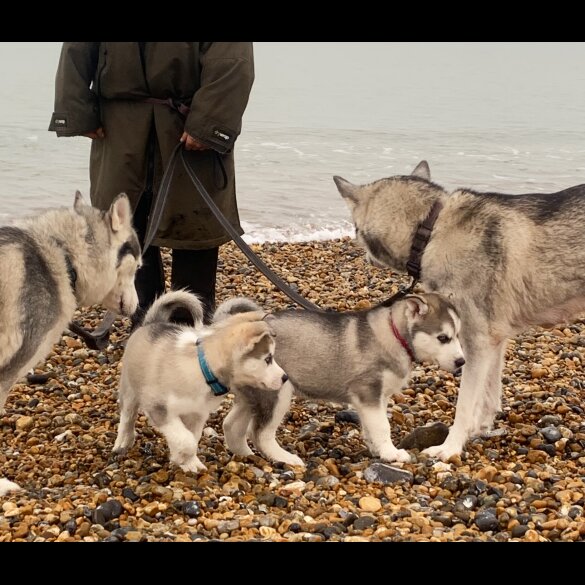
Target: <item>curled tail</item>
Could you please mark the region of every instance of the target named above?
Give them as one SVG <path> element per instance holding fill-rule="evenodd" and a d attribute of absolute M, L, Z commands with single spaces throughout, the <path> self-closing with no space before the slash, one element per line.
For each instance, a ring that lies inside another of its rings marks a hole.
<path fill-rule="evenodd" d="M 144 318 L 142 325 L 146 325 L 159 322 L 168 323 L 174 311 L 178 309 L 182 309 L 186 310 L 191 314 L 195 326 L 202 325 L 204 313 L 202 304 L 197 296 L 184 290 L 172 291 L 164 294 L 157 299 L 148 310 Z"/>
<path fill-rule="evenodd" d="M 235 297 L 220 304 L 214 314 L 213 321 L 215 323 L 219 322 L 232 315 L 249 312 L 260 311 L 262 310 L 260 306 L 249 298 L 243 297 Z"/>

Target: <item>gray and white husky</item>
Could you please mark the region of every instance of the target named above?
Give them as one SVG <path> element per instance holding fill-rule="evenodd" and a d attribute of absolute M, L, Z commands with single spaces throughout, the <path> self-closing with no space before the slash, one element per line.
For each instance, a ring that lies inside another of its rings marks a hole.
<path fill-rule="evenodd" d="M 446 298 L 436 294 L 407 295 L 389 306 L 381 305 L 365 311 L 340 313 L 332 312 L 321 313 L 302 310 L 277 311 L 266 318 L 276 337 L 275 357 L 289 376 L 289 381 L 279 394 L 260 393 L 251 389 L 240 390 L 223 426 L 227 446 L 235 454 L 245 456 L 252 453 L 246 438 L 267 458 L 295 465 L 305 465 L 299 457 L 283 449 L 275 439 L 276 430 L 289 408 L 294 390 L 306 398 L 353 404 L 359 416 L 364 439 L 372 454 L 388 461 L 410 461 L 409 454 L 404 450 L 397 449 L 392 442 L 387 412 L 388 398 L 409 383 L 413 360 L 435 362 L 448 371 L 458 370 L 465 362 L 458 338 L 460 321 L 452 305 Z M 216 322 L 236 313 L 258 310 L 258 305 L 246 298 L 234 298 L 219 306 L 214 317 Z"/>
<path fill-rule="evenodd" d="M 445 459 L 460 453 L 467 439 L 490 429 L 497 411 L 501 409 L 501 377 L 507 339 L 534 325 L 550 326 L 572 318 L 585 310 L 585 184 L 550 194 L 509 195 L 497 193 L 480 193 L 467 189 L 459 189 L 449 194 L 440 186 L 432 182 L 427 161 L 422 161 L 410 175 L 390 177 L 362 186 L 352 184 L 340 177 L 333 177 L 338 189 L 351 211 L 356 229 L 356 237 L 374 264 L 405 272 L 414 235 L 420 222 L 424 221 L 436 201 L 443 203 L 421 261 L 421 283 L 426 289 L 448 295 L 462 319 L 462 343 L 467 363 L 463 370 L 454 423 L 444 444 L 425 450 L 430 454 Z"/>
<path fill-rule="evenodd" d="M 211 327 L 203 327 L 203 307 L 197 296 L 185 291 L 173 291 L 163 295 L 155 301 L 145 316 L 142 326 L 133 333 L 126 344 L 119 390 L 120 422 L 113 452 L 123 455 L 135 441 L 135 421 L 139 410 L 144 411 L 152 423 L 165 437 L 169 446 L 171 462 L 177 464 L 185 471 L 197 472 L 207 469 L 197 455 L 198 445 L 204 425 L 210 413 L 218 408 L 229 390 L 237 396 L 242 387 L 254 387 L 259 394 L 276 395 L 288 378 L 273 356 L 275 344 L 272 331 L 264 319 L 265 313 L 258 311 L 233 316 Z M 195 326 L 178 325 L 169 321 L 172 315 L 177 309 L 191 314 Z"/>
<path fill-rule="evenodd" d="M 135 272 L 141 263 L 140 245 L 132 225 L 132 215 L 128 198 L 122 194 L 113 203 L 108 211 L 104 212 L 84 204 L 81 194 L 76 192 L 73 209 L 56 209 L 0 227 L 0 411 L 2 411 L 11 386 L 32 367 L 47 355 L 71 321 L 77 307 L 101 304 L 116 314 L 131 316 L 136 309 L 138 301 L 134 283 Z"/>

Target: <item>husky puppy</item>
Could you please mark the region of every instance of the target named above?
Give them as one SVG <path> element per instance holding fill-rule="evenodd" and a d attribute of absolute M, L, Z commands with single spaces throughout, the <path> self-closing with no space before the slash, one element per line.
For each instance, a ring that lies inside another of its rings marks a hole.
<path fill-rule="evenodd" d="M 570 319 L 585 311 L 585 184 L 550 194 L 509 195 L 497 193 L 480 193 L 462 188 L 450 194 L 431 181 L 428 164 L 423 160 L 410 175 L 392 177 L 361 186 L 354 185 L 339 177 L 333 177 L 338 189 L 351 211 L 356 229 L 357 240 L 366 250 L 372 263 L 405 272 L 417 226 L 442 204 L 421 259 L 421 282 L 425 289 L 448 295 L 462 319 L 462 343 L 467 362 L 463 372 L 454 423 L 445 442 L 425 451 L 446 460 L 461 451 L 468 438 L 490 430 L 495 415 L 501 408 L 501 377 L 507 339 L 535 325 L 550 326 Z"/>
<path fill-rule="evenodd" d="M 0 413 L 3 409 L 11 386 L 32 367 L 46 356 L 71 321 L 77 307 L 101 304 L 115 313 L 130 316 L 136 310 L 138 301 L 134 283 L 135 272 L 141 264 L 141 250 L 132 222 L 131 207 L 125 194 L 120 195 L 106 213 L 84 204 L 81 194 L 77 191 L 73 209 L 56 209 L 0 227 Z"/>
<path fill-rule="evenodd" d="M 219 407 L 225 394 L 232 392 L 237 396 L 242 387 L 251 387 L 260 394 L 277 394 L 288 378 L 282 369 L 273 358 L 275 344 L 271 330 L 264 320 L 265 314 L 259 311 L 233 316 L 211 327 L 203 327 L 203 308 L 197 296 L 184 291 L 175 291 L 160 296 L 147 312 L 141 327 L 130 336 L 125 349 L 119 390 L 120 422 L 114 452 L 122 455 L 133 445 L 135 438 L 135 421 L 139 410 L 143 410 L 153 424 L 166 438 L 169 448 L 171 461 L 186 471 L 198 472 L 207 469 L 196 454 L 202 431 L 210 413 Z M 188 311 L 196 326 L 177 325 L 168 321 L 175 310 Z"/>
<path fill-rule="evenodd" d="M 224 433 L 228 449 L 242 457 L 252 453 L 246 439 L 250 439 L 254 446 L 268 458 L 294 465 L 304 465 L 300 458 L 279 446 L 275 437 L 276 430 L 289 408 L 293 390 L 306 398 L 353 404 L 359 416 L 364 439 L 372 454 L 386 461 L 410 461 L 409 453 L 395 447 L 392 441 L 387 413 L 388 398 L 402 389 L 409 382 L 413 361 L 430 361 L 449 371 L 459 370 L 465 362 L 458 338 L 460 322 L 451 302 L 437 294 L 406 295 L 388 307 L 384 304 L 366 311 L 338 313 L 334 312 L 321 313 L 302 310 L 287 310 L 275 312 L 266 318 L 276 335 L 277 341 L 275 357 L 288 374 L 290 381 L 279 394 L 270 394 L 244 389 L 235 398 L 234 405 L 224 421 Z M 258 310 L 258 306 L 247 298 L 234 298 L 219 306 L 214 317 L 216 322 L 236 313 Z"/>

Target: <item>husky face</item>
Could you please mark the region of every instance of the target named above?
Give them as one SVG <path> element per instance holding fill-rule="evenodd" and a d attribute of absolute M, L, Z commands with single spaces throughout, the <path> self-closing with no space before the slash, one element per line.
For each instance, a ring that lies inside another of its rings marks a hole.
<path fill-rule="evenodd" d="M 99 255 L 100 260 L 87 267 L 88 275 L 87 280 L 88 286 L 84 287 L 79 300 L 81 305 L 101 304 L 111 311 L 121 315 L 130 316 L 134 313 L 138 305 L 138 298 L 134 283 L 136 272 L 142 264 L 140 244 L 132 225 L 132 214 L 129 201 L 125 194 L 119 194 L 107 212 L 101 212 L 85 204 L 81 195 L 78 191 L 75 198 L 74 208 L 77 213 L 85 218 L 87 225 L 86 239 L 95 247 L 92 254 Z M 100 248 L 108 248 L 106 255 Z"/>
<path fill-rule="evenodd" d="M 373 265 L 383 268 L 391 268 L 397 271 L 405 271 L 415 230 L 418 224 L 426 217 L 429 207 L 428 200 L 439 188 L 430 181 L 430 171 L 427 163 L 423 160 L 410 175 L 398 176 L 382 179 L 366 185 L 355 185 L 340 177 L 333 177 L 336 185 L 351 213 L 355 228 L 357 242 L 365 249 L 367 260 Z M 388 230 L 388 225 L 392 225 L 392 232 Z"/>
<path fill-rule="evenodd" d="M 284 371 L 274 359 L 275 342 L 266 322 L 256 322 L 254 323 L 246 323 L 242 328 L 240 334 L 244 336 L 243 343 L 235 351 L 234 362 L 237 368 L 235 376 L 235 386 L 242 387 L 253 387 L 270 391 L 279 391 L 288 378 Z"/>
<path fill-rule="evenodd" d="M 116 271 L 116 280 L 114 286 L 108 293 L 104 299 L 102 304 L 108 309 L 116 312 L 122 315 L 130 316 L 136 311 L 138 304 L 138 298 L 135 286 L 135 274 L 142 264 L 140 250 L 140 246 L 136 235 L 132 229 L 128 238 L 118 250 L 115 267 Z"/>
<path fill-rule="evenodd" d="M 454 308 L 444 299 L 438 299 L 438 296 L 429 293 L 423 298 L 416 295 L 410 295 L 405 298 L 407 306 L 406 311 L 414 352 L 418 360 L 437 364 L 440 368 L 453 372 L 458 371 L 464 365 L 465 361 L 462 347 L 459 340 L 460 320 Z"/>

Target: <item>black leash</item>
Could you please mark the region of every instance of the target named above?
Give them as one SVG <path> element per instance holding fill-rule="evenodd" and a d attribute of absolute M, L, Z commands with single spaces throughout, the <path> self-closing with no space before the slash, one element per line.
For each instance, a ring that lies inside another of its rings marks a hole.
<path fill-rule="evenodd" d="M 229 235 L 252 264 L 269 279 L 272 283 L 292 300 L 307 310 L 323 312 L 321 308 L 302 297 L 269 268 L 250 248 L 225 217 L 217 206 L 197 175 L 193 167 L 193 157 L 188 161 L 189 154 L 185 150 L 180 142 L 174 149 L 162 179 L 155 203 L 150 215 L 143 247 L 145 251 L 152 243 L 161 220 L 177 161 L 180 158 L 187 173 L 193 184 L 215 217 Z"/>

